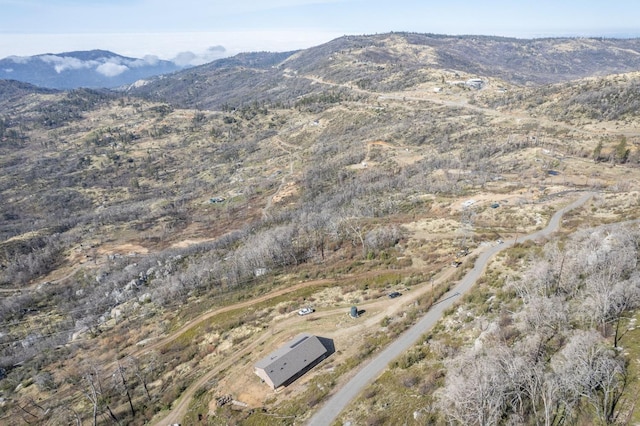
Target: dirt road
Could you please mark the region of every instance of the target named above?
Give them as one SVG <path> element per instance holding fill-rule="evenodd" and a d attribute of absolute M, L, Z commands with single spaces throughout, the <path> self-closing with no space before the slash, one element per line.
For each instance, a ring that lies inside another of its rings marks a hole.
<path fill-rule="evenodd" d="M 571 132 L 582 134 L 603 134 L 604 130 L 595 128 L 588 129 L 563 122 L 554 120 L 548 116 L 535 116 L 525 111 L 512 110 L 510 111 L 501 111 L 491 108 L 478 105 L 470 104 L 466 97 L 452 98 L 448 99 L 439 94 L 430 91 L 410 92 L 379 92 L 368 90 L 358 88 L 349 83 L 335 83 L 314 75 L 300 75 L 295 78 L 303 78 L 318 84 L 348 89 L 355 93 L 359 93 L 377 97 L 378 101 L 421 102 L 425 102 L 450 108 L 461 108 L 477 112 L 492 117 L 499 119 L 520 120 L 536 121 L 539 125 L 554 128 L 561 128 Z M 607 133 L 624 135 L 628 137 L 640 136 L 640 132 L 628 130 L 622 131 L 613 128 L 605 130 Z"/>
<path fill-rule="evenodd" d="M 348 382 L 342 385 L 339 390 L 332 395 L 315 415 L 309 421 L 308 426 L 317 426 L 330 425 L 344 408 L 369 384 L 377 378 L 386 368 L 388 364 L 418 341 L 423 334 L 433 327 L 442 316 L 445 310 L 452 306 L 463 294 L 467 292 L 480 277 L 484 271 L 490 259 L 499 252 L 516 244 L 516 238 L 496 245 L 483 252 L 476 261 L 475 265 L 455 287 L 443 296 L 425 316 L 417 323 L 400 336 L 377 356 L 361 368 L 359 372 Z M 527 236 L 521 237 L 518 241 L 524 241 L 533 240 L 550 235 L 559 228 L 560 221 L 565 212 L 578 207 L 582 205 L 594 195 L 587 192 L 574 202 L 555 213 L 545 228 Z"/>

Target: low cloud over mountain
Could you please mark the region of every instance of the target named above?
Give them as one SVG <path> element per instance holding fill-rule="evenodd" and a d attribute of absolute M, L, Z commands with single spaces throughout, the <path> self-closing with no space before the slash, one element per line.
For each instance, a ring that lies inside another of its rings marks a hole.
<path fill-rule="evenodd" d="M 72 56 L 56 55 L 47 54 L 31 57 L 9 57 L 8 60 L 21 64 L 26 64 L 30 61 L 41 61 L 48 64 L 52 64 L 56 72 L 59 73 L 68 70 L 93 69 L 107 77 L 113 77 L 133 68 L 156 66 L 159 62 L 158 56 L 147 56 L 142 59 L 133 59 L 117 56 L 106 56 L 92 60 L 83 60 Z"/>
<path fill-rule="evenodd" d="M 156 75 L 168 73 L 181 69 L 209 56 L 214 56 L 214 52 L 225 52 L 223 47 L 210 48 L 205 55 L 198 56 L 194 54 L 179 61 L 169 61 L 161 60 L 156 56 L 146 56 L 142 59 L 125 57 L 106 51 L 95 50 L 84 52 L 72 52 L 57 54 L 47 54 L 28 57 L 13 56 L 0 60 L 0 79 L 9 79 L 21 81 L 48 88 L 65 89 L 80 87 L 103 87 L 110 88 L 132 83 L 140 79 Z"/>
<path fill-rule="evenodd" d="M 172 60 L 175 64 L 181 67 L 194 66 L 205 64 L 221 58 L 227 56 L 227 50 L 222 46 L 219 45 L 210 47 L 204 53 L 196 53 L 189 51 L 181 52 L 174 58 Z"/>

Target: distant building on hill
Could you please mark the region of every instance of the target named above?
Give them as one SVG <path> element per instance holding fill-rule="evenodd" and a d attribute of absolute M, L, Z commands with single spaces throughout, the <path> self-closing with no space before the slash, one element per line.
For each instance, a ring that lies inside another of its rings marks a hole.
<path fill-rule="evenodd" d="M 289 342 L 256 363 L 254 367 L 255 373 L 273 389 L 290 384 L 310 370 L 333 352 L 333 343 L 331 339 L 322 339 L 313 335 L 304 333 L 298 335 Z"/>
<path fill-rule="evenodd" d="M 480 89 L 483 87 L 484 83 L 485 82 L 481 79 L 477 78 L 471 78 L 473 79 L 468 79 L 465 83 L 467 86 L 476 89 Z"/>

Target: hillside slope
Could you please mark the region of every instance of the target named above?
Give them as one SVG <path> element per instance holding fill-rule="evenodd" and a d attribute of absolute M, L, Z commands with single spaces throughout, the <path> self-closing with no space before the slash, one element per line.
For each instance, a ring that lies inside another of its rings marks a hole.
<path fill-rule="evenodd" d="M 315 76 L 336 83 L 385 92 L 415 88 L 425 84 L 439 84 L 471 77 L 488 78 L 519 86 L 539 85 L 573 80 L 587 77 L 629 72 L 640 69 L 640 40 L 563 38 L 536 39 L 532 40 L 479 36 L 451 36 L 405 33 L 394 33 L 368 36 L 345 36 L 322 45 L 298 52 L 249 54 L 233 59 L 224 59 L 160 79 L 152 79 L 142 87 L 131 88 L 131 92 L 185 107 L 218 108 L 225 104 L 235 107 L 252 102 L 289 103 L 301 96 L 316 92 L 317 87 L 295 78 L 296 73 Z"/>
<path fill-rule="evenodd" d="M 66 92 L 44 91 L 15 82 L 2 82 L 5 92 L 17 94 L 0 104 L 0 392 L 0 424 L 64 424 L 93 421 L 148 425 L 175 414 L 183 424 L 210 423 L 289 424 L 304 420 L 351 371 L 416 321 L 486 248 L 533 232 L 583 190 L 598 194 L 584 209 L 564 216 L 562 233 L 638 219 L 640 210 L 640 118 L 633 106 L 636 72 L 543 85 L 534 80 L 524 88 L 503 76 L 444 68 L 445 49 L 427 43 L 472 43 L 474 38 L 395 34 L 343 38 L 311 50 L 281 54 L 249 54 L 156 80 L 125 93 L 82 89 Z M 344 418 L 380 417 L 379 423 L 393 424 L 395 418 L 385 417 L 383 400 L 405 419 L 434 401 L 434 389 L 445 388 L 445 359 L 473 344 L 475 330 L 495 322 L 505 327 L 504 342 L 527 344 L 508 324 L 521 323 L 513 290 L 501 290 L 508 272 L 515 277 L 543 250 L 543 240 L 510 247 L 479 284 L 495 294 L 471 293 L 474 310 L 456 311 L 439 330 L 437 351 L 426 361 L 421 348 L 415 348 L 396 366 L 394 386 L 372 387 Z M 252 364 L 301 331 L 333 339 L 337 352 L 302 378 L 274 395 L 252 372 Z M 609 259 L 609 253 L 628 253 L 620 276 L 627 281 L 638 275 L 636 232 L 616 231 L 604 249 L 580 232 L 561 282 L 598 284 L 579 276 L 579 259 Z M 583 327 L 608 349 L 614 342 L 608 317 L 591 327 L 584 308 L 571 301 L 572 325 Z M 545 345 L 546 361 L 565 350 L 578 328 L 565 328 Z M 562 243 L 545 247 L 554 263 L 548 277 L 563 276 Z M 585 400 L 571 399 L 576 422 L 596 419 Z M 606 350 L 616 367 L 637 354 L 631 345 L 628 353 Z M 533 407 L 506 407 L 504 415 L 532 419 Z M 247 404 L 246 410 L 217 405 L 217 398 L 228 395 Z M 433 422 L 445 423 L 451 404 L 428 413 Z M 593 300 L 576 296 L 583 288 L 565 288 L 587 308 Z M 423 367 L 417 380 L 399 365 Z M 527 44 L 523 41 L 482 38 L 481 42 Z M 634 382 L 622 392 L 629 400 L 638 392 Z M 468 67 L 485 68 L 483 56 L 473 64 L 467 51 Z M 357 320 L 346 315 L 354 305 L 363 313 Z M 309 305 L 316 311 L 303 318 L 296 311 Z M 624 305 L 625 318 L 635 315 L 635 307 Z M 538 59 L 542 68 L 554 61 L 553 57 Z M 466 84 L 470 78 L 481 78 L 481 86 Z M 583 64 L 573 72 L 596 72 Z M 601 111 L 595 115 L 571 114 L 582 111 Z M 612 410 L 623 415 L 629 406 Z M 495 63 L 507 63 L 511 53 Z"/>

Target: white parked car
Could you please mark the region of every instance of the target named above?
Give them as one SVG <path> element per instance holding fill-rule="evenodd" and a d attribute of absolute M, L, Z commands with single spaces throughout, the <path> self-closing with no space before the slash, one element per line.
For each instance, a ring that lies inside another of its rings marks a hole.
<path fill-rule="evenodd" d="M 298 311 L 298 315 L 302 316 L 310 314 L 314 312 L 315 311 L 314 309 L 309 307 L 305 307 Z"/>

